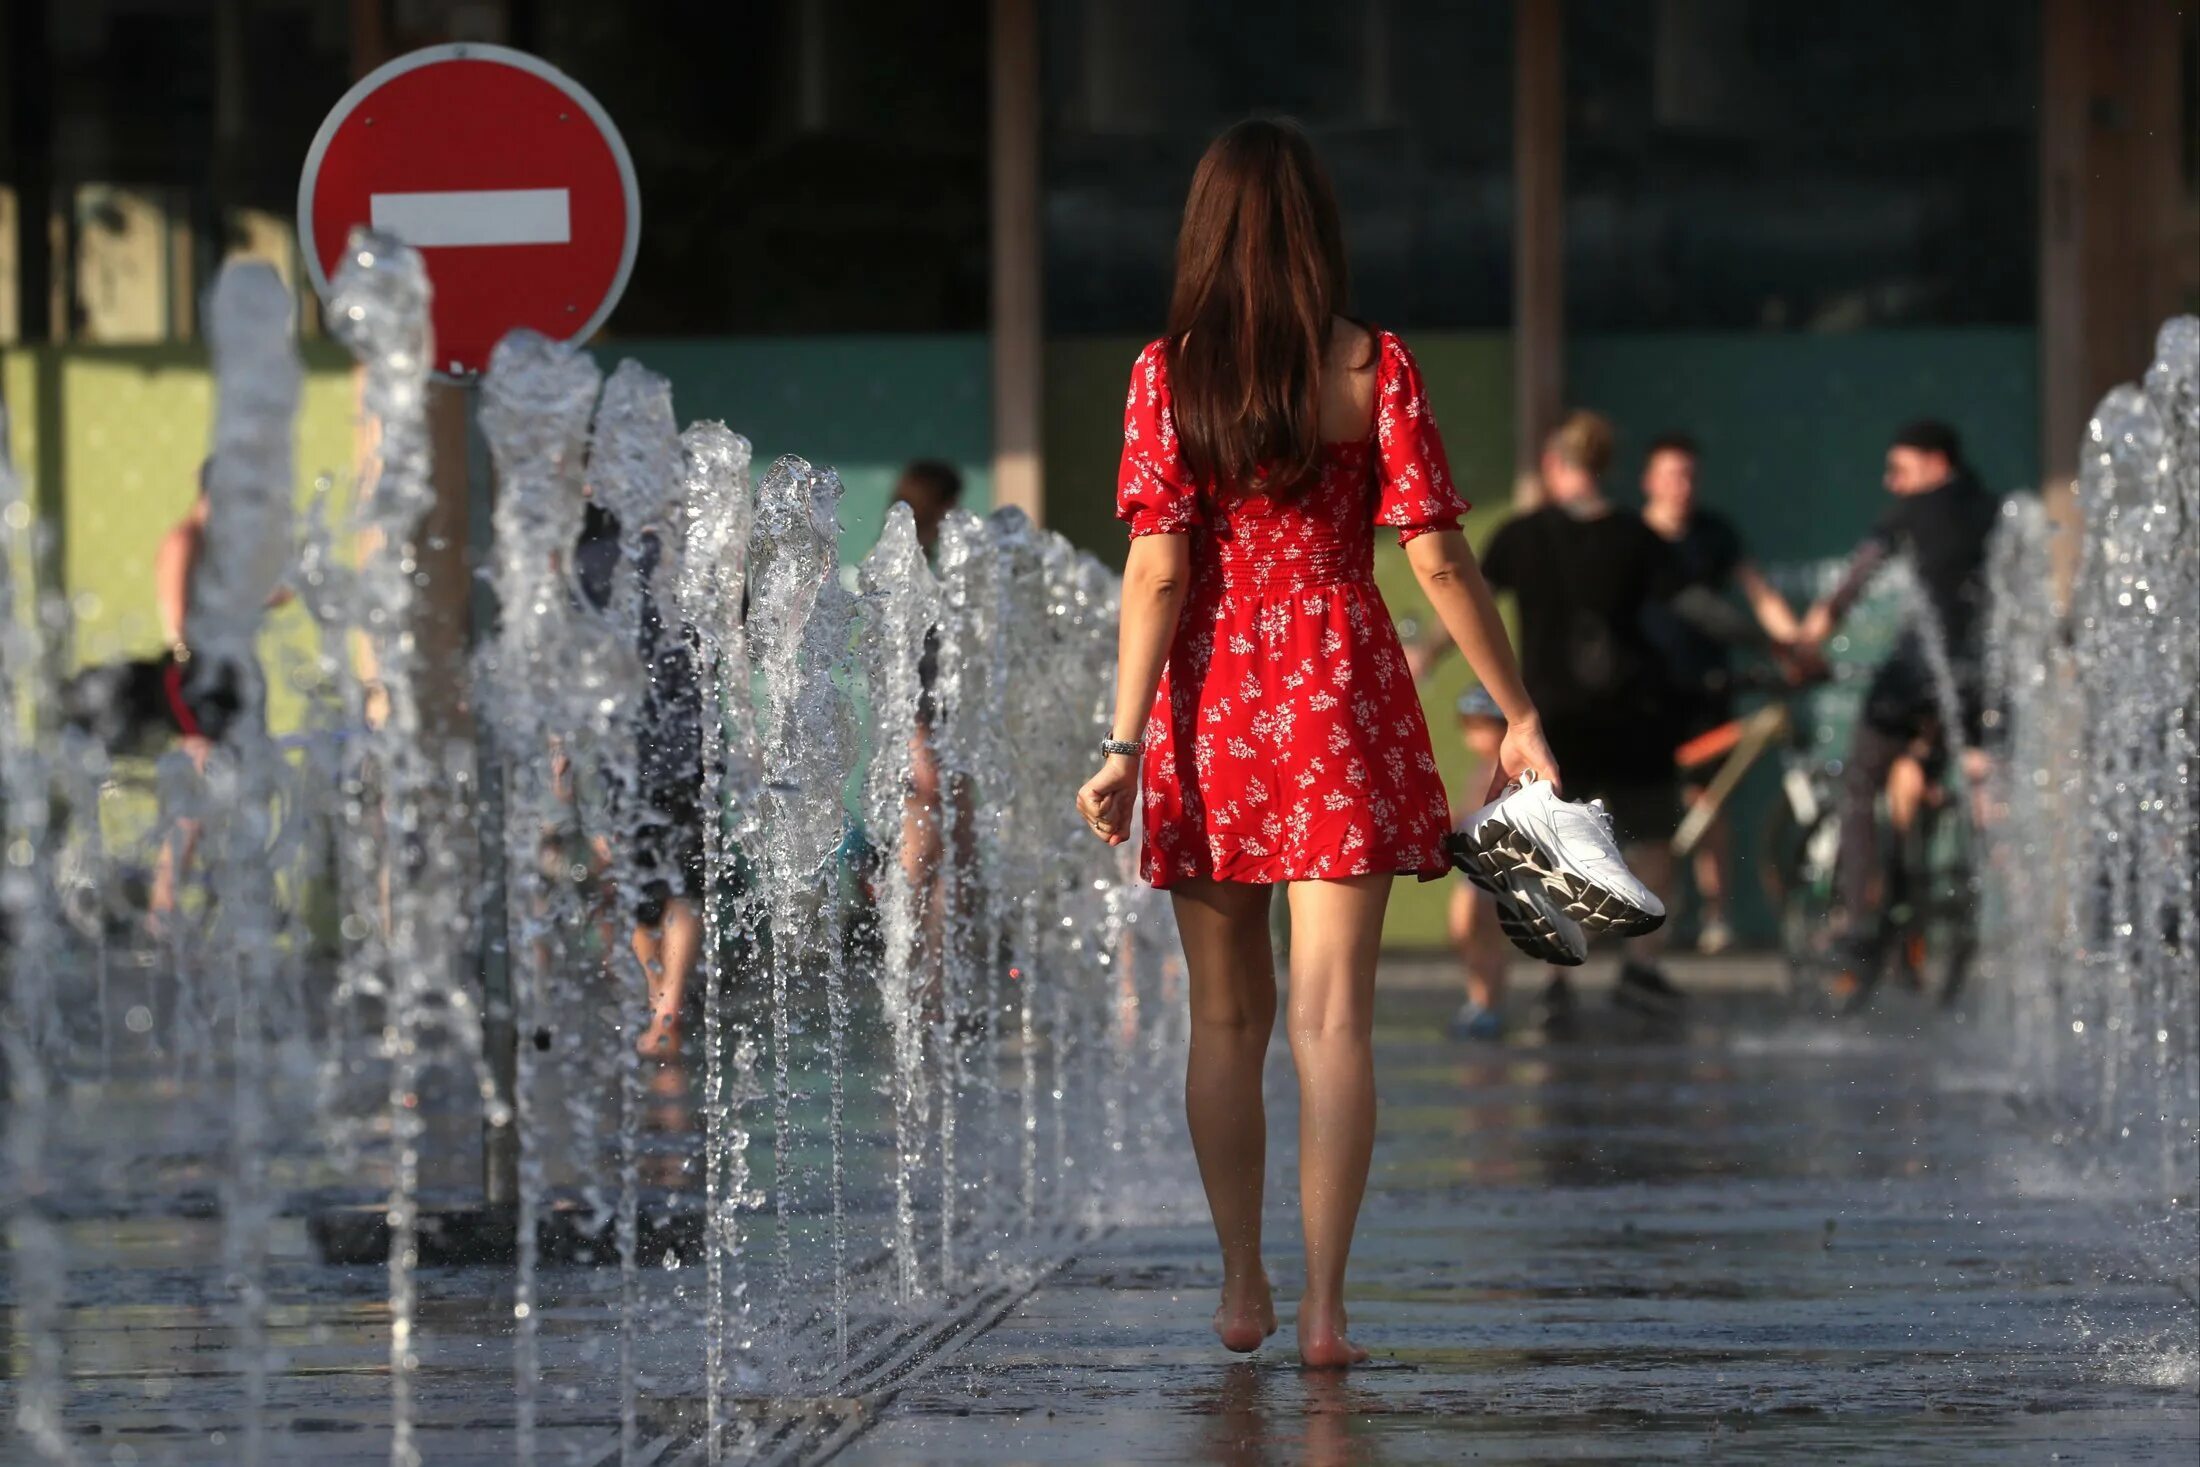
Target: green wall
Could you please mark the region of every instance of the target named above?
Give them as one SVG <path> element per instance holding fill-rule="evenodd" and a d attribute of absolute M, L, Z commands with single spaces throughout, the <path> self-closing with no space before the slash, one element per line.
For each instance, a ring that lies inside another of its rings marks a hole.
<path fill-rule="evenodd" d="M 191 505 L 212 427 L 213 391 L 203 349 L 178 346 L 12 349 L 0 361 L 0 387 L 9 408 L 10 451 L 46 524 L 59 529 L 57 569 L 75 615 L 71 662 L 79 666 L 157 652 L 161 643 L 151 567 L 161 537 Z M 347 481 L 354 445 L 349 357 L 325 342 L 307 348 L 307 376 L 297 443 L 298 502 L 306 503 L 320 474 Z M 315 639 L 305 612 L 294 604 L 270 613 L 263 639 L 263 660 L 270 672 L 270 715 L 278 727 L 288 727 L 298 703 L 287 673 L 315 655 Z"/>
<path fill-rule="evenodd" d="M 746 338 L 618 339 L 602 343 L 595 352 L 607 370 L 629 356 L 672 379 L 679 420 L 720 419 L 753 442 L 759 475 L 780 454 L 793 453 L 838 471 L 847 492 L 842 509 L 843 557 L 858 560 L 875 542 L 899 469 L 913 458 L 941 458 L 958 465 L 965 476 L 965 505 L 982 514 L 991 504 L 990 349 L 985 335 L 968 334 Z"/>
<path fill-rule="evenodd" d="M 1956 426 L 1986 484 L 1999 492 L 2038 486 L 2037 341 L 2029 327 L 1811 334 L 1774 333 L 1589 336 L 1567 343 L 1569 399 L 1609 414 L 1623 431 L 1614 485 L 1628 503 L 1636 502 L 1642 445 L 1668 429 L 1691 432 L 1703 445 L 1704 500 L 1731 516 L 1766 561 L 1814 559 L 1848 550 L 1884 506 L 1880 468 L 1888 437 L 1905 421 L 1941 417 Z"/>

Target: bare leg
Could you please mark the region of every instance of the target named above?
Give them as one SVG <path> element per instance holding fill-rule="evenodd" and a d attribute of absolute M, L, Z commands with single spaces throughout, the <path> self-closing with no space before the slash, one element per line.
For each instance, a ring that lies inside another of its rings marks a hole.
<path fill-rule="evenodd" d="M 175 913 L 181 881 L 188 872 L 194 859 L 200 832 L 200 821 L 181 817 L 175 821 L 169 838 L 161 842 L 156 856 L 148 900 L 149 926 L 156 936 L 166 935 L 168 923 Z"/>
<path fill-rule="evenodd" d="M 1376 1113 L 1371 1037 L 1374 982 L 1384 913 L 1394 878 L 1386 874 L 1339 880 L 1294 883 L 1289 890 L 1293 932 L 1288 1026 L 1301 1091 L 1300 1182 L 1307 1279 L 1297 1318 L 1301 1362 L 1313 1367 L 1343 1367 L 1366 1360 L 1366 1352 L 1349 1341 L 1343 1294 L 1348 1257 L 1370 1165 Z"/>
<path fill-rule="evenodd" d="M 155 936 L 167 936 L 169 920 L 175 912 L 181 883 L 188 877 L 200 835 L 200 822 L 193 819 L 178 819 L 174 824 L 171 837 L 161 843 L 155 862 L 148 899 L 148 927 Z M 181 738 L 178 745 L 202 777 L 205 772 L 212 745 L 206 738 L 193 736 Z"/>
<path fill-rule="evenodd" d="M 1731 823 L 1723 810 L 1712 820 L 1692 858 L 1692 871 L 1700 901 L 1699 928 L 1706 931 L 1723 931 L 1728 926 L 1728 873 L 1731 862 Z M 1689 803 L 1693 806 L 1703 798 L 1703 790 L 1694 789 L 1689 792 Z"/>
<path fill-rule="evenodd" d="M 1887 774 L 1886 787 L 1889 824 L 1897 837 L 1905 835 L 1915 826 L 1918 813 L 1925 801 L 1929 785 L 1924 765 L 1917 757 L 1906 752 L 1894 761 Z"/>
<path fill-rule="evenodd" d="M 693 970 L 702 940 L 700 915 L 686 898 L 674 898 L 667 903 L 659 926 L 636 926 L 631 944 L 647 975 L 652 1013 L 651 1023 L 636 1044 L 642 1054 L 671 1056 L 679 1049 L 679 1021 L 686 983 Z"/>
<path fill-rule="evenodd" d="M 1277 1008 L 1269 927 L 1270 887 L 1203 881 L 1171 888 L 1190 979 L 1191 1032 L 1185 1104 L 1194 1148 L 1223 1257 L 1223 1292 L 1213 1325 L 1226 1349 L 1252 1351 L 1277 1327 L 1271 1294 L 1260 1257 L 1266 1133 L 1261 1074 Z"/>
<path fill-rule="evenodd" d="M 911 781 L 902 809 L 900 858 L 903 874 L 916 898 L 917 950 L 913 956 L 919 972 L 926 975 L 922 993 L 923 1015 L 928 1022 L 938 1022 L 942 1005 L 941 976 L 944 970 L 944 914 L 941 904 L 944 889 L 941 783 L 939 766 L 928 728 L 922 728 L 910 739 Z"/>
<path fill-rule="evenodd" d="M 1466 974 L 1466 995 L 1475 1005 L 1494 1011 L 1502 1008 L 1506 992 L 1509 962 L 1507 942 L 1497 925 L 1493 900 L 1465 881 L 1454 881 L 1449 910 L 1449 932 Z"/>

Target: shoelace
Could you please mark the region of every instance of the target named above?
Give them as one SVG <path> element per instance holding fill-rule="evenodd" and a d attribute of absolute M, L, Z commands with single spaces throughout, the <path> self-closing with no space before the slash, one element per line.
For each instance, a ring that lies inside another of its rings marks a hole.
<path fill-rule="evenodd" d="M 1612 817 L 1601 799 L 1595 799 L 1580 808 L 1593 818 L 1608 842 L 1617 845 L 1616 829 Z"/>

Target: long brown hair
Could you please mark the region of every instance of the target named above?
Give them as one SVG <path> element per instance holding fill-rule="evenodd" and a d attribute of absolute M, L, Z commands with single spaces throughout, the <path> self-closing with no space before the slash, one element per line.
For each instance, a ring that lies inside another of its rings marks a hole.
<path fill-rule="evenodd" d="M 1285 493 L 1308 484 L 1318 472 L 1321 381 L 1336 318 L 1349 305 L 1349 278 L 1340 218 L 1329 179 L 1304 131 L 1289 121 L 1252 119 L 1233 126 L 1210 145 L 1195 171 L 1181 224 L 1166 347 L 1177 435 L 1193 474 L 1215 486 Z"/>

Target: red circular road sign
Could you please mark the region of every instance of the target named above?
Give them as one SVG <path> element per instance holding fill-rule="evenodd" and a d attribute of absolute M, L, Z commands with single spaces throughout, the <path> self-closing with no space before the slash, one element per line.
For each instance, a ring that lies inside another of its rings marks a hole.
<path fill-rule="evenodd" d="M 302 254 L 324 300 L 353 227 L 367 223 L 420 249 L 432 289 L 436 365 L 449 376 L 480 372 L 496 342 L 512 329 L 527 326 L 558 340 L 584 340 L 607 318 L 628 281 L 639 239 L 640 203 L 631 157 L 608 115 L 579 84 L 536 57 L 495 45 L 456 44 L 427 48 L 393 60 L 357 83 L 327 116 L 308 153 L 300 182 L 298 222 Z"/>

